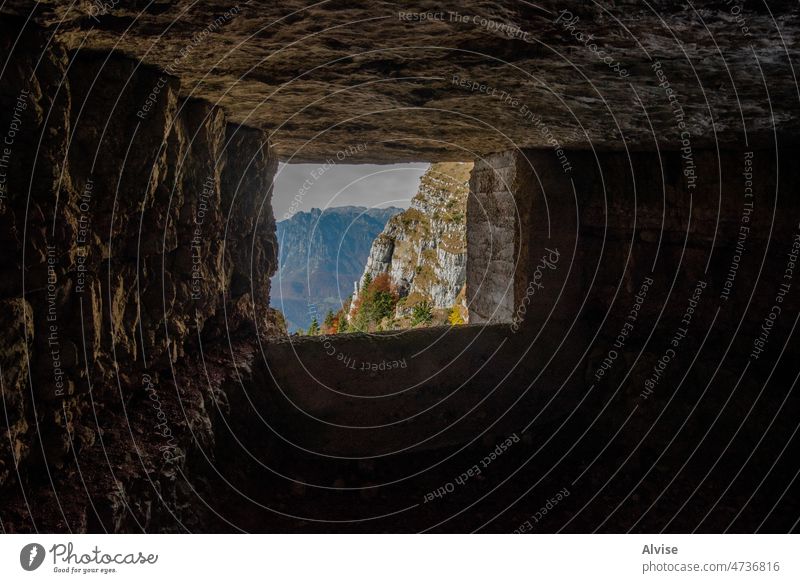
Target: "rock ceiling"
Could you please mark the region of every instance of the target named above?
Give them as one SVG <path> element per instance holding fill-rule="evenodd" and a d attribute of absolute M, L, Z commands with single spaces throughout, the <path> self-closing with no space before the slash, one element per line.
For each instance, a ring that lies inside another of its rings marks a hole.
<path fill-rule="evenodd" d="M 468 1 L 445 3 L 418 1 L 399 3 L 352 0 L 341 2 L 181 0 L 177 2 L 124 0 L 63 2 L 40 2 L 32 19 L 51 28 L 59 40 L 75 51 L 120 51 L 180 77 L 183 95 L 205 99 L 221 106 L 235 122 L 268 130 L 282 160 L 321 161 L 337 154 L 351 162 L 472 159 L 483 154 L 518 147 L 583 147 L 651 149 L 656 145 L 679 148 L 682 136 L 693 144 L 772 143 L 776 136 L 788 140 L 797 135 L 800 104 L 795 71 L 800 14 L 797 2 L 695 2 L 648 1 L 586 2 Z M 35 2 L 13 0 L 4 4 L 3 13 L 27 16 Z"/>

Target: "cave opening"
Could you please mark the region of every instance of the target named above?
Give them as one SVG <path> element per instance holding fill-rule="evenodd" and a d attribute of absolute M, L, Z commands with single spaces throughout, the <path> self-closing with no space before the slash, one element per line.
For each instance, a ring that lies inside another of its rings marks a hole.
<path fill-rule="evenodd" d="M 473 161 L 382 164 L 349 164 L 346 149 L 322 162 L 301 164 L 281 163 L 275 176 L 273 200 L 278 248 L 278 268 L 272 279 L 271 306 L 280 312 L 287 333 L 293 336 L 323 336 L 358 332 L 377 333 L 420 328 L 463 326 L 471 322 L 467 298 L 468 246 L 470 223 L 467 212 L 470 205 L 480 207 L 474 216 L 487 217 L 480 201 L 469 202 Z M 488 237 L 488 247 L 497 246 L 495 230 L 477 230 L 476 237 Z M 483 277 L 476 287 L 485 289 L 497 279 Z M 507 315 L 509 311 L 499 305 L 493 312 Z M 477 324 L 491 320 L 477 316 Z M 473 251 L 486 248 L 473 243 Z M 491 321 L 503 321 L 500 315 Z"/>

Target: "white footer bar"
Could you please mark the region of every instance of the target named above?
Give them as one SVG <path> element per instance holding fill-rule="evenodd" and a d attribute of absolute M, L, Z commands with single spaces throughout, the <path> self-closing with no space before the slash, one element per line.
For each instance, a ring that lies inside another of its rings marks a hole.
<path fill-rule="evenodd" d="M 477 535 L 76 535 L 4 535 L 0 537 L 0 581 L 99 580 L 121 582 L 163 581 L 195 576 L 206 582 L 211 577 L 226 577 L 222 582 L 255 581 L 291 581 L 337 583 L 417 583 L 431 581 L 488 583 L 526 581 L 612 581 L 616 583 L 631 581 L 800 581 L 800 538 L 786 535 Z"/>

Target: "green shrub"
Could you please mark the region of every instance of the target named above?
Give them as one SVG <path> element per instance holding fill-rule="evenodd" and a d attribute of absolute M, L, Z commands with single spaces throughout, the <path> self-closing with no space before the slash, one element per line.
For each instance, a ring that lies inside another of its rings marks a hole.
<path fill-rule="evenodd" d="M 411 317 L 411 325 L 414 326 L 429 324 L 433 318 L 433 311 L 432 307 L 428 301 L 421 301 L 413 306 Z"/>

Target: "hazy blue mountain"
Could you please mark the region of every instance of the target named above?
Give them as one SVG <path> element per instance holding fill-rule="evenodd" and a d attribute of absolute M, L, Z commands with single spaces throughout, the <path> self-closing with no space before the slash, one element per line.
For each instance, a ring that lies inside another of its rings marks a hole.
<path fill-rule="evenodd" d="M 308 212 L 298 212 L 288 219 L 277 223 L 277 237 L 279 245 L 279 271 L 272 279 L 271 305 L 283 312 L 290 332 L 308 328 L 315 313 L 321 324 L 329 308 L 335 312 L 341 307 L 342 303 L 353 291 L 354 282 L 358 280 L 363 272 L 373 241 L 380 234 L 391 217 L 404 210 L 400 208 L 368 209 L 364 207 L 344 206 L 322 210 L 315 208 Z"/>

